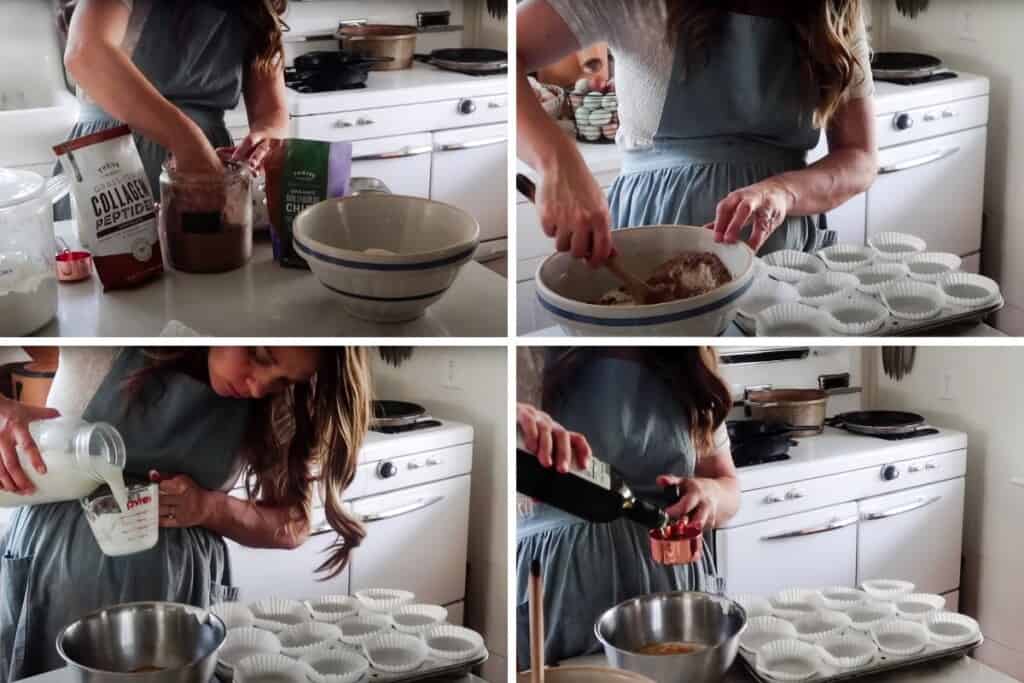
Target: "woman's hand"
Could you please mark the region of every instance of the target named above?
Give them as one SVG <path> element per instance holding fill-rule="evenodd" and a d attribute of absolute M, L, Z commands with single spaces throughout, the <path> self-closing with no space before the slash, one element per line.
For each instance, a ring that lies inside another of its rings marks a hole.
<path fill-rule="evenodd" d="M 665 510 L 672 519 L 681 519 L 692 525 L 698 525 L 703 528 L 713 526 L 717 518 L 718 498 L 719 489 L 712 480 L 697 478 L 684 478 L 668 475 L 664 475 L 657 478 L 657 483 L 660 488 L 678 486 L 682 495 L 679 501 Z"/>
<path fill-rule="evenodd" d="M 156 471 L 150 471 L 150 480 L 159 483 L 159 523 L 161 527 L 172 528 L 185 528 L 205 526 L 213 513 L 215 492 L 205 490 L 186 475 L 165 476 Z"/>
<path fill-rule="evenodd" d="M 523 435 L 526 448 L 536 455 L 541 465 L 548 468 L 554 466 L 558 472 L 567 473 L 573 464 L 580 469 L 588 468 L 591 450 L 584 436 L 567 430 L 545 413 L 525 403 L 517 403 L 517 420 Z"/>
<path fill-rule="evenodd" d="M 259 170 L 271 149 L 271 140 L 275 137 L 268 130 L 253 130 L 234 148 L 231 160 L 236 162 L 247 161 L 253 170 Z"/>
<path fill-rule="evenodd" d="M 175 162 L 176 169 L 184 173 L 203 175 L 222 175 L 224 171 L 224 165 L 219 155 L 202 132 L 197 129 L 197 133 L 171 149 Z"/>
<path fill-rule="evenodd" d="M 46 474 L 47 468 L 28 428 L 30 422 L 59 417 L 60 413 L 56 410 L 25 405 L 8 399 L 0 399 L 0 491 L 22 495 L 28 495 L 35 492 L 36 488 L 26 475 L 19 459 L 17 447 L 21 447 L 33 468 L 41 475 Z"/>
<path fill-rule="evenodd" d="M 797 195 L 787 184 L 777 178 L 770 178 L 758 183 L 732 192 L 717 205 L 715 222 L 706 226 L 714 230 L 716 242 L 736 243 L 740 238 L 740 232 L 747 225 L 753 224 L 752 234 L 747 242 L 756 253 L 776 229 L 783 224 L 797 202 Z"/>
<path fill-rule="evenodd" d="M 571 252 L 575 258 L 586 259 L 592 267 L 600 267 L 611 256 L 613 249 L 610 226 L 611 220 L 607 199 L 580 155 L 574 149 L 559 155 L 559 161 L 544 171 L 535 199 L 543 230 L 547 236 L 555 238 L 557 251 Z"/>

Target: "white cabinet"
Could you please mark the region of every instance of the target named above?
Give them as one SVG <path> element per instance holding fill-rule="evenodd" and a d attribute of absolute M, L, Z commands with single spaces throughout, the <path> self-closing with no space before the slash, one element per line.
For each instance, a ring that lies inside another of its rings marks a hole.
<path fill-rule="evenodd" d="M 769 595 L 789 587 L 814 587 L 836 585 L 853 585 L 856 579 L 857 559 L 857 533 L 858 511 L 856 503 L 846 503 L 812 511 L 717 531 L 715 535 L 719 571 L 725 578 L 729 593 L 748 593 Z"/>
<path fill-rule="evenodd" d="M 860 501 L 861 521 L 858 530 L 858 547 L 857 582 L 880 578 L 894 578 L 912 581 L 920 592 L 943 593 L 959 588 L 964 498 L 964 479 L 952 480 Z"/>
<path fill-rule="evenodd" d="M 323 594 L 349 594 L 349 570 L 329 581 L 320 581 L 325 575 L 315 570 L 328 557 L 325 551 L 338 536 L 332 531 L 313 536 L 297 550 L 267 550 L 250 548 L 228 541 L 232 572 L 232 582 L 239 590 L 239 599 L 247 603 L 270 597 L 304 599 Z"/>
<path fill-rule="evenodd" d="M 363 519 L 367 534 L 360 547 L 355 550 L 351 570 L 351 592 L 374 587 L 404 589 L 414 592 L 420 601 L 444 605 L 462 600 L 465 595 L 470 476 L 457 477 L 354 501 L 351 509 Z"/>
<path fill-rule="evenodd" d="M 353 143 L 353 153 L 352 176 L 357 177 L 372 177 L 383 181 L 394 194 L 428 198 L 430 191 L 431 154 L 433 150 L 433 142 L 430 133 L 397 136 L 368 140 L 361 140 Z"/>
<path fill-rule="evenodd" d="M 470 213 L 480 224 L 482 242 L 507 237 L 508 204 L 508 141 L 507 127 L 505 123 L 498 125 L 480 126 L 438 132 L 434 134 L 434 150 L 430 180 L 430 199 L 458 207 Z"/>

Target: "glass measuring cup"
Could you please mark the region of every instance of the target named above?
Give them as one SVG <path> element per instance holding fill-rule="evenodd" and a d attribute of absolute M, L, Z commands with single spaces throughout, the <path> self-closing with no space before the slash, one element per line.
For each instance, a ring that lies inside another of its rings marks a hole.
<path fill-rule="evenodd" d="M 102 552 L 106 555 L 116 557 L 145 551 L 155 546 L 159 539 L 159 487 L 157 483 L 134 483 L 128 486 L 128 501 L 126 510 L 122 512 L 108 486 L 101 487 L 92 495 L 80 501 L 91 529 Z"/>

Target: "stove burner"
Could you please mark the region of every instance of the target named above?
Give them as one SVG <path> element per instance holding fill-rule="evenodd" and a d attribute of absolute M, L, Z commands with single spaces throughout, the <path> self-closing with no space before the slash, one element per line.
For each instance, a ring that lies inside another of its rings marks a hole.
<path fill-rule="evenodd" d="M 765 456 L 760 456 L 744 457 L 734 453 L 733 455 L 735 468 L 742 468 L 784 461 L 792 458 L 790 455 L 784 453 Z"/>
<path fill-rule="evenodd" d="M 386 434 L 397 434 L 433 428 L 442 426 L 441 421 L 430 419 L 415 422 L 404 425 L 392 426 L 385 426 L 371 427 L 371 431 Z"/>
<path fill-rule="evenodd" d="M 934 428 L 921 428 L 904 433 L 886 434 L 875 434 L 871 435 L 844 428 L 845 427 L 838 427 L 841 429 L 857 436 L 863 436 L 869 438 L 876 438 L 891 441 L 899 441 L 935 435 L 939 434 L 939 430 Z"/>
<path fill-rule="evenodd" d="M 908 86 L 924 84 L 943 81 L 957 78 L 960 76 L 953 72 L 941 72 L 925 76 L 904 78 L 896 78 L 876 76 L 874 80 L 891 83 L 898 85 Z"/>
<path fill-rule="evenodd" d="M 358 84 L 346 86 L 342 88 L 316 88 L 306 85 L 290 85 L 286 84 L 289 89 L 303 94 L 329 92 L 337 92 L 339 91 L 364 89 L 368 86 L 365 84 Z"/>

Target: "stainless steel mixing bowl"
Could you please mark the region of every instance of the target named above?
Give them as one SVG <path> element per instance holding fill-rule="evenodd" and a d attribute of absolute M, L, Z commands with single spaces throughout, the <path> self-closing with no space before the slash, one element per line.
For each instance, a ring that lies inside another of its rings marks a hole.
<path fill-rule="evenodd" d="M 697 592 L 679 592 L 647 595 L 623 602 L 604 613 L 595 625 L 596 636 L 604 647 L 606 658 L 611 666 L 642 674 L 659 683 L 689 683 L 719 681 L 733 664 L 738 651 L 739 639 L 747 623 L 746 613 L 739 604 L 725 597 Z M 662 655 L 646 655 L 637 653 L 648 645 L 672 642 L 700 644 L 703 648 L 690 654 Z"/>
<path fill-rule="evenodd" d="M 94 612 L 66 627 L 57 638 L 57 649 L 77 679 L 83 683 L 209 683 L 215 672 L 218 652 L 226 636 L 226 627 L 220 619 L 206 610 L 176 603 L 146 602 L 119 605 Z"/>

